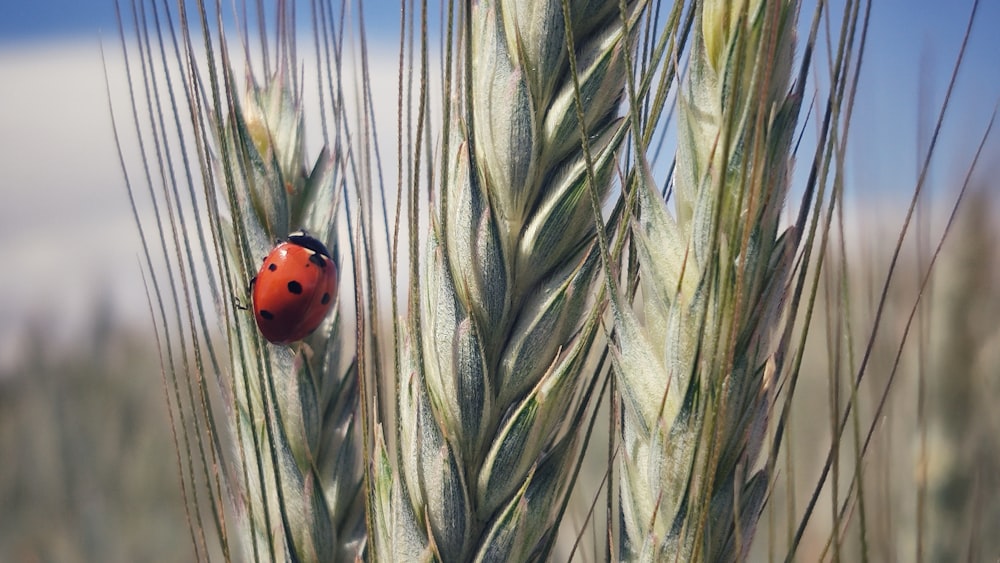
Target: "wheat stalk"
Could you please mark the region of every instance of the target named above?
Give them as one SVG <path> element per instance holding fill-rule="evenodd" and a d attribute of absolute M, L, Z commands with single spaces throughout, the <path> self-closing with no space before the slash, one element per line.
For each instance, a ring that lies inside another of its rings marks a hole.
<path fill-rule="evenodd" d="M 133 204 L 140 233 L 157 235 L 168 267 L 163 272 L 152 265 L 161 258 L 146 246 L 156 308 L 168 395 L 178 441 L 178 462 L 189 508 L 196 556 L 207 559 L 215 550 L 203 533 L 214 526 L 224 559 L 242 556 L 249 560 L 292 561 L 351 560 L 363 552 L 366 537 L 361 479 L 361 448 L 355 414 L 358 398 L 355 362 L 343 354 L 338 307 L 310 337 L 289 346 L 269 345 L 259 333 L 249 306 L 249 282 L 275 241 L 303 228 L 327 245 L 337 262 L 336 227 L 340 184 L 346 174 L 344 160 L 324 146 L 313 164 L 307 167 L 301 87 L 295 80 L 294 24 L 287 4 L 278 3 L 280 38 L 272 68 L 266 40 L 262 39 L 264 83 L 256 82 L 248 59 L 244 85 L 237 81 L 225 34 L 209 25 L 204 7 L 199 10 L 205 55 L 196 49 L 184 4 L 179 4 L 180 34 L 175 31 L 171 12 L 160 13 L 157 4 L 137 3 L 134 21 L 143 39 L 139 50 L 143 83 L 132 77 L 132 88 L 145 94 L 156 152 L 142 158 L 158 164 L 164 191 L 156 195 L 147 169 L 151 198 L 167 219 L 141 217 Z M 221 320 L 227 350 L 219 353 L 207 311 L 215 309 Z M 168 81 L 162 97 L 157 81 L 146 77 L 160 71 Z M 197 191 L 191 163 L 197 164 L 202 192 Z M 165 116 L 173 115 L 176 131 L 163 126 Z M 187 112 L 193 134 L 179 125 Z M 140 140 L 139 109 L 132 107 Z M 198 497 L 207 492 L 210 513 Z M 196 267 L 195 256 L 203 259 L 204 271 Z M 163 312 L 176 309 L 176 322 Z M 170 77 L 182 68 L 180 82 Z M 170 156 L 175 143 L 181 156 Z M 152 29 L 160 45 L 151 44 Z M 183 174 L 173 171 L 183 161 Z"/>
<path fill-rule="evenodd" d="M 602 200 L 609 191 L 624 127 L 616 114 L 624 88 L 624 50 L 631 47 L 622 23 L 634 15 L 619 13 L 619 2 L 499 2 L 473 2 L 462 44 L 461 84 L 456 93 L 458 114 L 451 123 L 440 211 L 433 218 L 425 268 L 411 315 L 400 372 L 395 456 L 379 443 L 374 480 L 375 558 L 379 560 L 526 560 L 545 556 L 550 550 L 569 484 L 580 432 L 572 426 L 589 406 L 582 390 L 584 364 L 596 336 L 595 279 L 599 267 L 590 189 Z"/>
<path fill-rule="evenodd" d="M 730 2 L 711 0 L 698 5 L 688 71 L 679 96 L 678 152 L 674 178 L 674 212 L 670 211 L 660 197 L 648 168 L 639 166 L 638 204 L 641 214 L 631 226 L 639 259 L 644 316 L 642 323 L 616 292 L 612 298 L 617 330 L 614 361 L 623 401 L 622 454 L 620 458 L 620 557 L 627 560 L 728 561 L 744 558 L 768 488 L 769 471 L 756 467 L 773 401 L 777 359 L 770 338 L 779 325 L 788 277 L 797 239 L 792 232 L 779 233 L 778 219 L 787 189 L 790 143 L 800 104 L 787 94 L 792 57 L 796 7 L 794 2 L 757 0 Z"/>

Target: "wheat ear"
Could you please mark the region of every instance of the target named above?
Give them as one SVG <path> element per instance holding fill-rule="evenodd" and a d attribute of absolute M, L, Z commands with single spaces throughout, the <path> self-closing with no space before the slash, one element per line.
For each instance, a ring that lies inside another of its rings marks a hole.
<path fill-rule="evenodd" d="M 259 86 L 248 69 L 246 84 L 237 81 L 224 33 L 209 24 L 205 10 L 198 9 L 203 42 L 198 50 L 183 2 L 172 12 L 156 3 L 133 3 L 141 63 L 128 63 L 136 131 L 141 140 L 149 128 L 156 152 L 142 157 L 155 216 L 141 215 L 130 185 L 133 208 L 144 245 L 157 317 L 169 404 L 178 444 L 178 464 L 187 500 L 196 556 L 200 560 L 216 553 L 215 539 L 225 559 L 311 561 L 352 559 L 363 551 L 365 534 L 359 436 L 354 417 L 358 400 L 353 359 L 342 356 L 339 315 L 335 312 L 304 342 L 278 347 L 264 341 L 247 306 L 250 300 L 248 284 L 276 239 L 305 228 L 336 254 L 337 184 L 343 181 L 344 163 L 324 147 L 313 165 L 306 167 L 301 89 L 295 80 L 293 25 L 281 30 L 275 71 L 268 60 L 266 39 L 262 39 L 264 83 Z M 146 96 L 150 126 L 141 128 L 135 93 Z M 161 257 L 146 241 L 147 232 L 159 237 Z M 289 6 L 279 2 L 280 22 L 290 22 Z M 159 165 L 160 178 L 152 180 L 148 160 Z M 220 349 L 218 328 L 224 329 L 224 349 Z M 180 126 L 186 112 L 190 129 Z M 213 524 L 216 538 L 206 537 Z"/>
<path fill-rule="evenodd" d="M 252 315 L 237 312 L 229 330 L 234 408 L 230 430 L 238 441 L 232 473 L 239 485 L 245 526 L 245 550 L 272 560 L 313 561 L 353 559 L 363 551 L 365 536 L 359 433 L 355 423 L 358 397 L 354 361 L 343 357 L 338 306 L 326 322 L 302 341 L 285 347 L 266 343 L 257 330 Z M 325 243 L 337 259 L 334 222 L 338 198 L 335 187 L 336 162 L 325 148 L 310 170 L 304 166 L 303 120 L 300 100 L 287 73 L 280 69 L 261 87 L 249 78 L 243 104 L 233 104 L 225 141 L 230 161 L 238 165 L 231 226 L 222 232 L 230 249 L 227 267 L 237 273 L 229 290 L 236 296 L 246 291 L 243 280 L 251 278 L 275 239 L 302 228 Z"/>
<path fill-rule="evenodd" d="M 472 3 L 463 43 L 457 117 L 451 123 L 440 211 L 434 216 L 423 277 L 399 377 L 397 456 L 379 448 L 375 474 L 376 559 L 396 561 L 430 557 L 445 561 L 498 560 L 522 561 L 545 556 L 552 544 L 567 490 L 578 434 L 573 422 L 587 405 L 581 394 L 580 375 L 595 338 L 595 277 L 599 269 L 590 188 L 602 199 L 611 187 L 617 148 L 625 134 L 622 120 L 616 116 L 622 96 L 625 72 L 623 52 L 629 47 L 618 2 L 483 2 Z"/>
<path fill-rule="evenodd" d="M 754 0 L 733 2 L 710 0 L 698 5 L 689 68 L 680 90 L 677 163 L 673 179 L 674 209 L 670 211 L 660 196 L 648 168 L 640 166 L 638 204 L 641 211 L 631 226 L 639 259 L 644 313 L 642 323 L 617 292 L 612 299 L 617 329 L 613 357 L 623 402 L 620 468 L 620 557 L 624 560 L 657 561 L 733 561 L 745 557 L 767 490 L 769 474 L 756 468 L 773 399 L 776 362 L 770 340 L 779 323 L 796 238 L 789 230 L 779 236 L 778 220 L 787 188 L 790 144 L 799 105 L 788 93 L 797 6 L 789 1 Z"/>

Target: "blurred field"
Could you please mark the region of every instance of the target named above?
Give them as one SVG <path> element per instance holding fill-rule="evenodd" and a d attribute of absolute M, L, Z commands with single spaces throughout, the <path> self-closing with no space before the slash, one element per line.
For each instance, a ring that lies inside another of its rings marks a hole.
<path fill-rule="evenodd" d="M 20 360 L 0 373 L 0 502 L 0 561 L 104 561 L 109 562 L 190 561 L 192 552 L 179 485 L 176 450 L 171 439 L 153 336 L 146 328 L 114 326 L 109 316 L 98 309 L 89 332 L 80 335 L 74 344 L 53 349 L 47 338 L 49 325 L 41 322 L 24 329 Z"/>
<path fill-rule="evenodd" d="M 872 561 L 996 561 L 1000 554 L 1000 540 L 995 533 L 1000 523 L 1000 421 L 995 406 L 1000 397 L 1000 268 L 998 253 L 996 189 L 992 184 L 978 187 L 964 202 L 918 305 L 919 285 L 943 229 L 943 218 L 955 193 L 939 194 L 942 204 L 917 216 L 917 232 L 905 246 L 887 295 L 884 317 L 873 342 L 870 361 L 857 395 L 857 405 L 840 443 L 840 452 L 808 527 L 797 561 L 861 560 L 864 553 Z M 899 228 L 902 207 L 870 211 L 883 220 L 865 223 L 848 244 L 847 259 L 832 259 L 819 291 L 817 316 L 811 328 L 787 442 L 788 464 L 779 473 L 772 501 L 761 525 L 772 525 L 755 540 L 756 560 L 764 560 L 770 537 L 772 552 L 783 557 L 790 513 L 799 519 L 831 446 L 831 410 L 841 411 L 852 400 L 850 383 L 856 376 L 871 329 L 877 304 Z M 870 428 L 874 431 L 863 461 L 855 464 Z M 860 499 L 852 482 L 857 466 L 862 467 Z M 830 539 L 840 537 L 839 553 Z M 795 482 L 794 495 L 789 494 L 789 480 Z M 879 410 L 879 400 L 886 394 L 886 404 Z M 907 335 L 907 321 L 915 313 Z"/>

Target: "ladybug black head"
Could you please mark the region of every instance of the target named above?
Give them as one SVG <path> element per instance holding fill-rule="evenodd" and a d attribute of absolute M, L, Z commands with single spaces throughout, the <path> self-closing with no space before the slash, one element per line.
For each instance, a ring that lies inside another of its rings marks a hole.
<path fill-rule="evenodd" d="M 298 245 L 313 251 L 318 254 L 322 255 L 333 260 L 325 245 L 317 239 L 313 237 L 303 230 L 299 230 L 288 235 L 288 242 Z"/>

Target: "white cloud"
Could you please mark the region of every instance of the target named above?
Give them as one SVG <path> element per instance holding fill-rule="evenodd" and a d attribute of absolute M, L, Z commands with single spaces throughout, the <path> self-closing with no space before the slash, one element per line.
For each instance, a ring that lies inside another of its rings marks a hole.
<path fill-rule="evenodd" d="M 98 42 L 89 40 L 23 46 L 7 45 L 0 52 L 0 177 L 0 253 L 6 265 L 0 300 L 0 338 L 9 337 L 26 318 L 42 313 L 60 323 L 76 321 L 88 311 L 98 283 L 111 283 L 115 292 L 128 288 L 117 281 L 125 270 L 136 273 L 134 235 L 113 145 Z"/>

